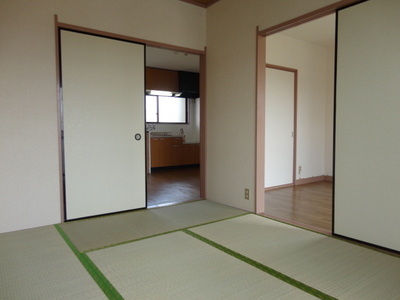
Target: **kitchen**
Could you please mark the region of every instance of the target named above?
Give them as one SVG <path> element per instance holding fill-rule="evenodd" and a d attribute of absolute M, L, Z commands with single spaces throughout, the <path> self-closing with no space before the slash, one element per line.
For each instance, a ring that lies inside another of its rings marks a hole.
<path fill-rule="evenodd" d="M 147 207 L 157 207 L 200 199 L 200 117 L 199 76 L 198 70 L 199 62 L 199 57 L 195 55 L 157 48 L 147 47 L 146 52 L 146 143 L 147 151 L 146 155 L 147 171 Z"/>

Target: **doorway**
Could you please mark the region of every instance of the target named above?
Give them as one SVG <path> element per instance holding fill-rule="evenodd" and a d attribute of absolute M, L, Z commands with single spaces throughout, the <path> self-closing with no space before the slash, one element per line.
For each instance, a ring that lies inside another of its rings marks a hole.
<path fill-rule="evenodd" d="M 332 181 L 333 137 L 333 106 L 335 27 L 335 13 L 290 29 L 269 35 L 264 38 L 265 48 L 263 52 L 267 54 L 264 59 L 269 64 L 277 65 L 298 70 L 297 113 L 297 137 L 294 141 L 296 145 L 294 153 L 294 170 L 293 189 L 273 205 L 283 205 L 291 211 L 282 217 L 276 212 L 280 209 L 271 206 L 273 201 L 266 203 L 268 197 L 272 197 L 271 193 L 263 191 L 264 209 L 257 212 L 263 213 L 295 223 L 299 214 L 299 200 L 295 200 L 299 193 L 303 193 L 309 184 L 328 181 Z M 332 190 L 330 182 L 323 187 L 330 189 L 329 195 Z M 268 77 L 264 92 L 268 95 Z M 268 99 L 264 103 L 266 112 L 268 110 Z M 265 146 L 269 143 L 265 135 Z M 310 209 L 308 213 L 313 214 L 315 210 Z M 263 175 L 267 178 L 268 168 Z M 265 119 L 264 123 L 268 124 L 269 120 Z M 302 189 L 295 189 L 301 185 Z M 266 168 L 268 163 L 265 157 Z M 269 187 L 264 184 L 264 189 Z M 286 219 L 289 214 L 291 219 Z M 262 118 L 268 118 L 265 114 Z M 264 144 L 259 141 L 259 145 Z M 266 147 L 262 151 L 266 152 Z"/>
<path fill-rule="evenodd" d="M 115 34 L 58 22 L 57 17 L 55 19 L 57 31 L 62 30 L 81 33 L 93 37 L 101 37 L 111 41 L 132 44 L 136 44 L 141 46 L 141 63 L 138 63 L 136 70 L 140 72 L 141 82 L 140 95 L 140 102 L 141 108 L 135 109 L 141 116 L 133 119 L 141 124 L 139 126 L 143 133 L 138 132 L 128 133 L 130 142 L 140 144 L 143 152 L 139 155 L 143 165 L 139 166 L 135 166 L 135 171 L 139 171 L 141 180 L 134 184 L 140 184 L 139 193 L 134 190 L 128 193 L 128 198 L 136 197 L 140 196 L 143 201 L 140 202 L 140 206 L 127 206 L 108 209 L 75 215 L 68 216 L 66 201 L 66 194 L 68 193 L 64 179 L 65 175 L 64 142 L 64 112 L 62 104 L 62 98 L 63 92 L 66 92 L 63 86 L 62 76 L 61 63 L 62 58 L 60 46 L 62 42 L 58 34 L 56 39 L 57 59 L 61 62 L 57 66 L 57 85 L 59 105 L 59 124 L 60 132 L 59 136 L 60 154 L 60 181 L 62 185 L 62 200 L 61 204 L 62 216 L 64 221 L 69 220 L 113 213 L 128 210 L 138 209 L 147 207 L 146 198 L 146 159 L 144 106 L 144 92 L 145 82 L 144 78 L 145 56 L 145 46 L 151 46 L 157 48 L 170 50 L 181 53 L 198 56 L 198 68 L 200 72 L 200 93 L 202 96 L 202 103 L 198 102 L 200 107 L 200 125 L 203 129 L 205 125 L 205 104 L 206 100 L 205 91 L 205 65 L 206 67 L 205 51 L 181 47 Z M 199 148 L 200 155 L 199 180 L 199 185 L 200 197 L 204 197 L 205 193 L 205 131 L 201 129 Z M 99 74 L 110 75 L 108 71 L 95 73 L 93 78 L 97 78 Z M 115 132 L 126 132 L 126 128 L 133 129 L 129 124 L 123 128 Z M 126 76 L 118 81 L 116 85 L 122 82 L 125 82 L 130 79 Z M 115 149 L 108 149 L 111 154 L 116 157 L 115 153 L 120 153 Z M 136 180 L 131 176 L 133 172 L 124 177 L 130 180 Z M 124 115 L 133 109 L 125 110 L 123 109 L 120 113 Z M 124 166 L 132 164 L 132 159 L 128 158 L 128 164 L 123 164 Z M 108 197 L 107 203 L 112 202 L 113 197 Z M 115 110 L 112 106 L 108 111 L 110 113 Z M 128 92 L 128 98 L 132 99 L 132 94 Z M 110 186 L 109 182 L 104 183 L 105 187 Z M 97 208 L 95 202 L 90 208 Z M 115 78 L 111 78 L 109 82 L 113 82 Z M 132 87 L 132 79 L 128 86 Z M 96 48 L 101 51 L 104 47 Z M 95 104 L 92 109 L 97 109 Z M 132 184 L 127 184 L 132 189 Z M 114 144 L 108 142 L 108 146 Z M 109 170 L 106 166 L 103 170 Z M 122 68 L 127 65 L 123 63 Z M 98 165 L 97 167 L 89 169 L 98 169 Z M 127 52 L 132 54 L 132 50 Z M 104 62 L 100 58 L 100 63 Z M 88 108 L 87 112 L 92 111 Z M 78 179 L 82 178 L 79 174 Z M 107 114 L 107 108 L 104 112 Z M 91 55 L 87 56 L 91 59 Z M 69 180 L 73 177 L 69 176 Z M 131 201 L 127 201 L 132 205 Z"/>
<path fill-rule="evenodd" d="M 201 193 L 201 183 L 200 160 L 201 114 L 202 100 L 199 96 L 200 55 L 187 53 L 173 49 L 163 49 L 156 47 L 146 46 L 146 53 L 146 100 L 153 101 L 156 112 L 146 120 L 147 140 L 147 207 L 150 208 L 171 205 L 200 199 Z M 181 120 L 161 120 L 161 115 L 172 114 L 181 109 Z M 148 95 L 152 93 L 159 93 L 152 89 L 166 93 L 171 92 L 172 97 Z M 175 106 L 174 110 L 169 103 L 174 99 L 183 103 L 179 107 Z M 197 79 L 197 87 L 194 83 Z M 188 92 L 189 88 L 193 91 Z"/>

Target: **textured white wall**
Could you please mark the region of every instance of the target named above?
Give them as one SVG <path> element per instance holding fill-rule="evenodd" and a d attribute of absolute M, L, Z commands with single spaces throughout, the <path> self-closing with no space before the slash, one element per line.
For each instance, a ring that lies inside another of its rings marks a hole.
<path fill-rule="evenodd" d="M 61 221 L 61 210 L 59 172 L 58 119 L 56 89 L 56 71 L 54 14 L 58 14 L 59 21 L 72 24 L 189 48 L 203 50 L 205 43 L 205 9 L 176 0 L 84 0 L 1 0 L 0 7 L 0 133 L 0 232 L 5 232 L 56 223 Z"/>
<path fill-rule="evenodd" d="M 265 29 L 336 2 L 331 0 L 306 0 L 302 1 L 292 0 L 251 0 L 247 1 L 235 0 L 221 0 L 207 9 L 207 179 L 207 198 L 250 211 L 255 211 L 254 189 L 255 185 L 255 138 L 256 84 L 256 28 Z M 250 200 L 244 200 L 244 188 L 250 188 Z"/>
<path fill-rule="evenodd" d="M 332 49 L 327 49 L 327 61 L 326 96 L 325 119 L 325 170 L 324 175 L 333 176 L 333 138 L 334 116 L 334 81 L 335 71 L 334 72 L 335 65 L 335 49 L 331 48 Z"/>

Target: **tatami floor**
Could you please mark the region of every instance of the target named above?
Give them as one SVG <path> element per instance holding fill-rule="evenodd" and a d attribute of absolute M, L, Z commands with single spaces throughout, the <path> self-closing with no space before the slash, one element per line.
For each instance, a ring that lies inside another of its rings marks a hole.
<path fill-rule="evenodd" d="M 79 299 L 175 299 L 288 299 L 347 299 L 354 300 L 397 299 L 400 294 L 400 258 L 336 238 L 294 226 L 207 200 L 200 200 L 172 206 L 136 211 L 0 234 L 0 299 Z"/>

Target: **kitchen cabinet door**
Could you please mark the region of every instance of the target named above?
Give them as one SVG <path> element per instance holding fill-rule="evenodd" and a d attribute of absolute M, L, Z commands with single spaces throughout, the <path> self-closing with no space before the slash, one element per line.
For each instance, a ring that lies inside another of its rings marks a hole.
<path fill-rule="evenodd" d="M 167 138 L 151 138 L 151 166 L 154 167 L 162 167 L 171 166 L 172 164 L 173 153 L 172 148 L 172 142 L 171 138 L 165 137 Z"/>
<path fill-rule="evenodd" d="M 172 166 L 176 166 L 184 164 L 183 163 L 183 145 L 181 144 L 176 144 L 172 145 Z"/>
<path fill-rule="evenodd" d="M 161 167 L 168 166 L 172 165 L 172 140 L 169 138 L 160 138 L 161 150 L 159 158 L 159 162 Z"/>
<path fill-rule="evenodd" d="M 198 164 L 199 162 L 200 151 L 198 150 L 200 149 L 199 144 L 186 144 L 184 145 L 183 156 L 183 164 L 187 165 L 192 164 Z"/>

